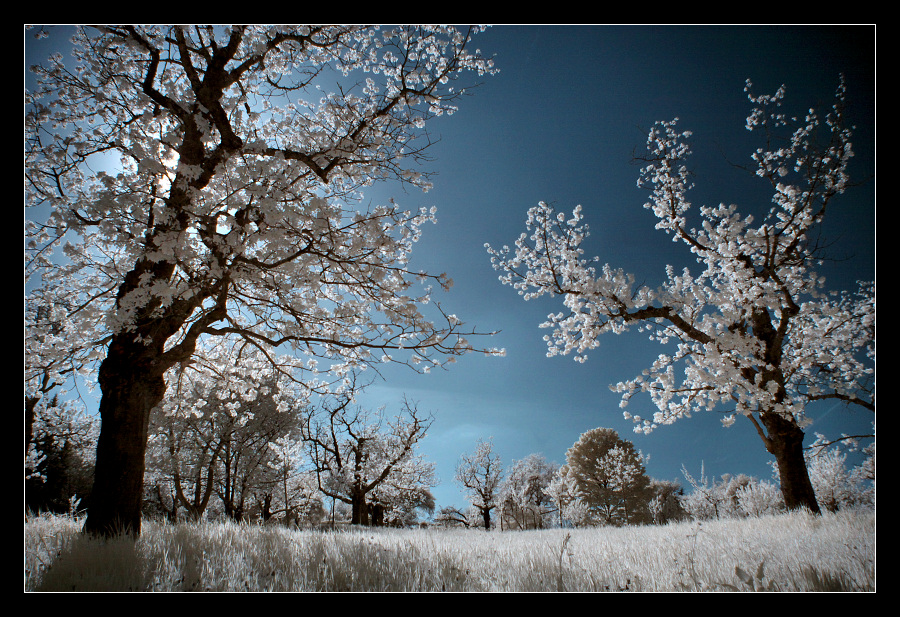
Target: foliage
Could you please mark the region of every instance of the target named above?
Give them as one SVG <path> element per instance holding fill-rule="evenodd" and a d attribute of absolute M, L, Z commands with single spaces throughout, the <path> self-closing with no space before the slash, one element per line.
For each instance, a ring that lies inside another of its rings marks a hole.
<path fill-rule="evenodd" d="M 547 355 L 572 354 L 583 363 L 604 332 L 621 333 L 636 327 L 673 351 L 662 353 L 642 375 L 615 385 L 625 407 L 637 392 L 648 392 L 657 409 L 651 420 L 625 412 L 638 432 L 647 432 L 702 410 L 723 413 L 723 423 L 728 427 L 737 415 L 747 417 L 781 467 L 781 485 L 788 506 L 818 509 L 801 458 L 806 405 L 815 400 L 834 399 L 874 411 L 874 369 L 875 283 L 861 283 L 857 293 L 827 292 L 816 268 L 822 258 L 821 225 L 834 199 L 848 188 L 847 164 L 853 153 L 844 111 L 845 92 L 842 79 L 832 110 L 823 118 L 812 109 L 800 120 L 783 114 L 784 87 L 771 96 L 754 96 L 749 80 L 745 89 L 753 107 L 745 127 L 763 134 L 763 145 L 752 154 L 756 177 L 772 186 L 772 203 L 759 211 L 740 213 L 734 204 L 700 208 L 700 221 L 689 223 L 691 174 L 687 166 L 690 132 L 676 130 L 677 120 L 656 123 L 647 139 L 648 152 L 638 185 L 652 189 L 647 207 L 658 219 L 656 227 L 687 247 L 703 269 L 699 273 L 667 267 L 665 281 L 657 288 L 636 285 L 634 276 L 607 264 L 599 268 L 583 257 L 588 228 L 579 205 L 569 217 L 542 202 L 528 211 L 526 232 L 517 239 L 514 250 L 487 248 L 501 281 L 517 290 L 527 301 L 547 294 L 561 296 L 566 310 L 548 315 Z"/>

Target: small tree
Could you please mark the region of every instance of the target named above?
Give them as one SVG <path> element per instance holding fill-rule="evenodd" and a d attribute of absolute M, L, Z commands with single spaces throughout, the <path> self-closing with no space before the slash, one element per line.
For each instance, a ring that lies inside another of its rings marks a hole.
<path fill-rule="evenodd" d="M 308 458 L 316 475 L 319 490 L 327 496 L 351 506 L 351 524 L 359 525 L 382 524 L 384 510 L 408 507 L 411 500 L 418 505 L 428 505 L 429 488 L 435 484 L 432 464 L 417 455 L 416 446 L 425 437 L 432 420 L 419 412 L 416 405 L 405 399 L 400 413 L 395 418 L 385 418 L 384 409 L 374 411 L 352 406 L 355 393 L 353 389 L 338 397 L 334 397 L 320 408 L 309 407 L 301 424 L 301 438 L 306 445 Z"/>
<path fill-rule="evenodd" d="M 665 282 L 659 287 L 636 286 L 634 276 L 607 264 L 599 269 L 583 256 L 582 245 L 588 233 L 579 205 L 570 218 L 542 203 L 528 211 L 527 232 L 518 237 L 515 250 L 487 248 L 503 283 L 513 286 L 527 300 L 547 294 L 562 296 L 566 311 L 548 315 L 548 355 L 573 353 L 582 363 L 604 332 L 622 333 L 635 325 L 663 345 L 676 343 L 671 353 L 662 353 L 642 375 L 614 386 L 622 395 L 623 408 L 637 392 L 649 393 L 658 410 L 650 420 L 624 413 L 636 423 L 636 432 L 646 432 L 701 411 L 723 412 L 726 427 L 738 416 L 746 416 L 777 463 L 786 507 L 819 511 L 803 455 L 806 404 L 827 398 L 874 412 L 875 283 L 861 283 L 858 293 L 824 293 L 824 280 L 815 270 L 823 256 L 821 225 L 833 202 L 848 186 L 847 165 L 853 153 L 844 114 L 844 84 L 841 80 L 832 111 L 823 119 L 811 109 L 799 123 L 782 112 L 784 89 L 771 96 L 753 96 L 749 80 L 746 89 L 754 107 L 746 122 L 747 129 L 764 132 L 764 144 L 752 155 L 756 176 L 771 186 L 773 203 L 760 210 L 761 221 L 726 204 L 700 208 L 700 221 L 689 223 L 691 178 L 686 162 L 690 132 L 677 132 L 676 121 L 657 123 L 649 133 L 647 162 L 640 175 L 640 184 L 653 190 L 646 207 L 659 219 L 656 227 L 685 245 L 704 269 L 697 274 L 667 266 Z M 682 378 L 675 372 L 683 365 Z"/>
<path fill-rule="evenodd" d="M 669 522 L 681 520 L 687 516 L 681 502 L 684 491 L 680 484 L 671 481 L 651 479 L 649 489 L 650 499 L 648 503 L 648 510 L 653 524 L 665 524 Z"/>
<path fill-rule="evenodd" d="M 480 513 L 485 530 L 489 531 L 491 527 L 491 511 L 499 506 L 499 492 L 503 471 L 500 456 L 493 454 L 493 442 L 492 438 L 487 441 L 479 439 L 473 454 L 466 453 L 461 456 L 456 469 L 455 481 L 466 490 L 470 503 Z"/>
<path fill-rule="evenodd" d="M 501 527 L 505 529 L 536 529 L 544 528 L 551 513 L 551 500 L 548 489 L 557 469 L 540 454 L 531 454 L 523 459 L 514 461 L 506 472 L 500 491 Z"/>
<path fill-rule="evenodd" d="M 591 512 L 595 520 L 603 524 L 622 525 L 642 521 L 646 505 L 651 497 L 649 491 L 650 480 L 645 471 L 643 455 L 636 451 L 630 442 L 620 439 L 616 431 L 606 428 L 597 428 L 585 432 L 566 454 L 568 473 L 573 479 L 577 497 Z"/>

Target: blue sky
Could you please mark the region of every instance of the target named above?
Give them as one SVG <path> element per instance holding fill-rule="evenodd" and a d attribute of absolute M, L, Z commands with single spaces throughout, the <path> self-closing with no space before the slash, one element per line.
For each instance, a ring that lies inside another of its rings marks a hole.
<path fill-rule="evenodd" d="M 439 506 L 466 504 L 452 477 L 460 453 L 473 450 L 477 439 L 491 437 L 505 465 L 536 452 L 559 464 L 582 432 L 600 426 L 613 428 L 649 456 L 648 473 L 655 478 L 683 481 L 682 464 L 696 476 L 704 463 L 708 475 L 744 473 L 770 479 L 769 456 L 749 422 L 740 420 L 727 430 L 713 414 L 685 419 L 647 435 L 634 434 L 608 385 L 636 376 L 663 350 L 635 333 L 606 337 L 583 365 L 568 357 L 547 358 L 539 323 L 562 306 L 558 300 L 523 302 L 513 289 L 500 285 L 483 245 L 511 245 L 523 230 L 527 209 L 543 200 L 567 212 L 580 203 L 592 232 L 588 252 L 652 285 L 659 283 L 666 264 L 695 266 L 685 248 L 654 229 L 653 215 L 642 207 L 648 192 L 637 187 L 638 167 L 631 161 L 644 150 L 647 132 L 655 121 L 680 117 L 679 128 L 692 130 L 696 181 L 694 205 L 726 203 L 765 207 L 770 197 L 763 184 L 730 163 L 748 164 L 754 142 L 743 124 L 750 108 L 743 87 L 749 77 L 756 93 L 771 93 L 785 83 L 789 107 L 801 113 L 811 105 L 829 107 L 841 72 L 846 76 L 851 120 L 856 126 L 852 178 L 869 181 L 838 200 L 827 230 L 842 261 L 823 270 L 833 288 L 852 288 L 855 280 L 875 278 L 874 114 L 875 110 L 875 27 L 495 26 L 475 40 L 479 49 L 494 57 L 500 74 L 485 78 L 452 116 L 438 119 L 429 128 L 440 140 L 431 151 L 434 188 L 427 193 L 402 193 L 389 186 L 369 191 L 374 203 L 393 197 L 403 208 L 437 207 L 438 225 L 426 227 L 414 254 L 412 267 L 449 274 L 456 284 L 449 293 L 435 294 L 446 310 L 481 331 L 501 331 L 475 345 L 506 348 L 505 358 L 469 354 L 448 370 L 421 376 L 403 367 L 387 368 L 361 399 L 361 404 L 398 409 L 404 394 L 436 417 L 420 452 L 436 463 L 441 484 L 434 491 Z M 869 432 L 871 419 L 866 413 L 826 405 L 815 409 L 809 433 Z M 634 414 L 651 416 L 649 397 L 636 397 L 627 409 Z"/>

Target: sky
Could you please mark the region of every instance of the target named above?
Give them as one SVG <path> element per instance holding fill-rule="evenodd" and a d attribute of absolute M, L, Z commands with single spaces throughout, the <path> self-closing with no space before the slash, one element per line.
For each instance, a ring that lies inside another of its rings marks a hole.
<path fill-rule="evenodd" d="M 856 280 L 875 280 L 875 26 L 792 27 L 746 26 L 576 26 L 500 25 L 476 37 L 475 45 L 494 58 L 499 74 L 485 77 L 451 116 L 436 119 L 428 128 L 439 141 L 431 149 L 434 188 L 426 193 L 405 193 L 390 185 L 369 191 L 373 203 L 393 198 L 405 209 L 437 206 L 437 226 L 426 226 L 410 265 L 434 273 L 446 272 L 456 283 L 449 292 L 434 294 L 445 310 L 479 331 L 498 334 L 470 339 L 476 347 L 504 347 L 505 358 L 469 354 L 447 369 L 421 375 L 401 366 L 385 368 L 358 401 L 363 405 L 399 411 L 404 395 L 435 419 L 419 451 L 436 464 L 440 484 L 434 489 L 437 505 L 465 507 L 467 500 L 452 480 L 460 453 L 473 451 L 478 439 L 491 439 L 505 466 L 534 452 L 559 465 L 583 432 L 600 426 L 614 429 L 648 456 L 648 476 L 685 483 L 682 466 L 697 478 L 703 465 L 708 477 L 742 473 L 771 481 L 770 456 L 748 420 L 723 429 L 717 414 L 695 415 L 646 435 L 634 433 L 609 385 L 636 376 L 665 349 L 636 332 L 605 336 L 583 365 L 568 356 L 547 357 L 540 323 L 562 307 L 560 298 L 524 302 L 513 289 L 501 284 L 483 245 L 511 245 L 524 230 L 527 210 L 542 200 L 567 213 L 580 204 L 592 234 L 586 248 L 588 255 L 630 272 L 650 286 L 660 283 L 667 264 L 697 267 L 686 248 L 656 229 L 653 214 L 643 208 L 649 190 L 637 188 L 638 168 L 633 159 L 644 151 L 647 133 L 655 121 L 679 118 L 679 128 L 693 131 L 694 206 L 725 203 L 761 207 L 771 199 L 763 184 L 733 164 L 746 165 L 756 144 L 744 126 L 750 107 L 743 86 L 751 78 L 755 93 L 772 93 L 784 83 L 789 108 L 830 107 L 840 74 L 846 75 L 851 122 L 856 125 L 851 178 L 862 183 L 836 202 L 827 232 L 841 260 L 822 270 L 832 289 L 852 289 Z M 871 432 L 871 415 L 836 405 L 814 407 L 807 435 Z M 648 396 L 636 396 L 627 411 L 649 418 L 655 409 Z"/>

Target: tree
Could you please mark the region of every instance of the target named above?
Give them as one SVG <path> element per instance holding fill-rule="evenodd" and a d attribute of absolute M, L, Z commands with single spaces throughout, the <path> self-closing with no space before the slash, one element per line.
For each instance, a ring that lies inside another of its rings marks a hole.
<path fill-rule="evenodd" d="M 634 276 L 605 264 L 599 271 L 583 256 L 582 244 L 588 233 L 579 205 L 570 219 L 543 203 L 528 211 L 526 232 L 517 240 L 515 251 L 487 247 L 502 282 L 515 287 L 526 300 L 548 294 L 562 296 L 567 311 L 551 314 L 542 326 L 554 330 L 546 339 L 550 355 L 574 353 L 582 363 L 603 332 L 623 333 L 635 325 L 663 345 L 675 342 L 674 353 L 662 353 L 641 376 L 616 384 L 624 408 L 636 392 L 648 392 L 657 408 L 652 420 L 624 413 L 636 423 L 636 432 L 647 432 L 702 410 L 723 413 L 726 427 L 739 415 L 747 417 L 779 466 L 781 487 L 787 507 L 819 510 L 803 457 L 805 407 L 814 400 L 833 399 L 874 412 L 875 283 L 861 283 L 857 293 L 828 293 L 814 268 L 824 256 L 821 225 L 832 201 L 848 187 L 847 164 L 853 153 L 843 111 L 845 94 L 842 79 L 833 108 L 823 120 L 813 109 L 798 123 L 781 112 L 784 89 L 771 96 L 753 96 L 749 80 L 746 88 L 753 107 L 746 128 L 764 133 L 765 144 L 754 153 L 755 174 L 773 188 L 773 204 L 762 209 L 760 222 L 729 205 L 701 208 L 697 227 L 688 222 L 690 177 L 686 162 L 690 132 L 676 132 L 676 121 L 657 123 L 649 133 L 646 163 L 639 184 L 653 190 L 647 207 L 659 218 L 656 227 L 686 246 L 705 269 L 698 274 L 666 267 L 666 280 L 658 289 L 636 285 Z M 680 380 L 675 370 L 683 364 Z"/>
<path fill-rule="evenodd" d="M 466 490 L 471 506 L 478 510 L 482 518 L 485 530 L 489 531 L 491 527 L 491 517 L 490 512 L 499 505 L 499 490 L 502 478 L 503 470 L 500 457 L 493 453 L 493 442 L 492 438 L 485 442 L 479 439 L 473 453 L 463 453 L 456 468 L 455 481 Z"/>
<path fill-rule="evenodd" d="M 551 511 L 551 500 L 548 489 L 556 470 L 541 454 L 531 454 L 523 459 L 514 462 L 506 472 L 500 491 L 501 527 L 507 529 L 523 529 L 544 528 Z"/>
<path fill-rule="evenodd" d="M 569 472 L 569 466 L 564 464 L 555 473 L 547 489 L 548 494 L 556 506 L 557 514 L 557 524 L 561 527 L 565 525 L 567 521 L 576 527 L 590 525 L 589 513 L 583 502 L 578 499 L 574 478 Z"/>
<path fill-rule="evenodd" d="M 596 428 L 583 433 L 575 444 L 566 453 L 567 474 L 572 478 L 577 498 L 587 507 L 595 520 L 603 524 L 623 525 L 640 521 L 643 513 L 651 496 L 649 490 L 650 481 L 645 472 L 644 458 L 629 441 L 620 439 L 616 431 L 608 428 Z"/>
<path fill-rule="evenodd" d="M 73 306 L 58 285 L 50 285 L 32 291 L 25 298 L 25 393 L 25 444 L 26 460 L 32 451 L 35 425 L 41 422 L 40 416 L 43 409 L 66 405 L 67 392 L 75 383 L 76 377 L 82 375 L 94 354 L 96 330 L 90 320 L 83 315 L 77 320 L 71 318 L 72 313 L 78 313 L 80 309 Z"/>
<path fill-rule="evenodd" d="M 460 527 L 469 528 L 472 524 L 470 518 L 469 513 L 463 511 L 455 506 L 445 506 L 440 509 L 437 516 L 433 519 L 436 524 L 446 527 Z M 469 508 L 473 510 L 474 508 Z"/>
<path fill-rule="evenodd" d="M 392 419 L 384 417 L 383 409 L 374 411 L 352 406 L 354 398 L 352 390 L 318 408 L 310 407 L 301 424 L 301 438 L 306 445 L 308 457 L 316 474 L 318 488 L 325 495 L 349 505 L 351 509 L 351 524 L 359 525 L 382 524 L 384 512 L 396 508 L 400 510 L 429 504 L 430 488 L 435 485 L 433 466 L 416 453 L 416 446 L 426 435 L 432 419 L 422 415 L 414 404 L 405 399 L 400 413 Z M 375 515 L 370 518 L 370 508 Z"/>
<path fill-rule="evenodd" d="M 371 491 L 369 502 L 370 521 L 372 525 L 380 526 L 385 525 L 397 527 L 406 527 L 413 526 L 418 522 L 420 514 L 431 516 L 435 509 L 435 499 L 431 489 L 438 484 L 436 477 L 434 464 L 427 461 L 420 455 L 406 457 L 398 463 L 387 477 Z"/>
<path fill-rule="evenodd" d="M 672 521 L 677 521 L 686 517 L 686 513 L 682 505 L 683 489 L 677 482 L 662 480 L 651 479 L 649 487 L 650 499 L 648 503 L 648 508 L 651 519 L 654 524 L 665 524 Z"/>
<path fill-rule="evenodd" d="M 868 484 L 864 466 L 853 470 L 848 470 L 846 466 L 847 454 L 834 448 L 830 448 L 808 453 L 808 467 L 811 481 L 815 491 L 818 503 L 829 512 L 835 512 L 841 509 L 850 508 L 868 503 L 872 496 L 866 485 Z"/>
<path fill-rule="evenodd" d="M 310 360 L 325 359 L 334 381 L 353 368 L 380 361 L 419 362 L 427 369 L 471 350 L 461 321 L 432 302 L 433 318 L 422 313 L 430 290 L 411 291 L 416 284 L 449 286 L 447 276 L 414 272 L 407 267 L 410 251 L 434 211 L 406 212 L 395 204 L 361 208 L 361 190 L 379 180 L 428 188 L 428 175 L 408 166 L 424 161 L 430 140 L 424 126 L 433 117 L 454 112 L 454 100 L 466 91 L 452 85 L 460 76 L 492 73 L 491 62 L 469 46 L 478 29 L 413 26 L 387 30 L 350 26 L 163 26 L 103 26 L 75 29 L 71 49 L 77 66 L 70 70 L 60 54 L 33 68 L 38 85 L 26 93 L 26 206 L 34 213 L 26 228 L 28 288 L 60 287 L 73 308 L 67 316 L 97 325 L 100 335 L 87 339 L 101 348 L 97 373 L 101 419 L 93 497 L 85 528 L 90 533 L 140 532 L 140 501 L 150 412 L 166 395 L 166 371 L 191 358 L 201 338 L 230 334 L 267 350 L 288 347 Z"/>
<path fill-rule="evenodd" d="M 325 515 L 322 496 L 318 489 L 315 475 L 308 468 L 304 444 L 292 435 L 285 435 L 268 444 L 272 456 L 265 462 L 270 472 L 253 488 L 259 510 L 258 515 L 264 523 L 273 520 L 280 521 L 287 526 L 312 526 L 321 522 Z"/>

